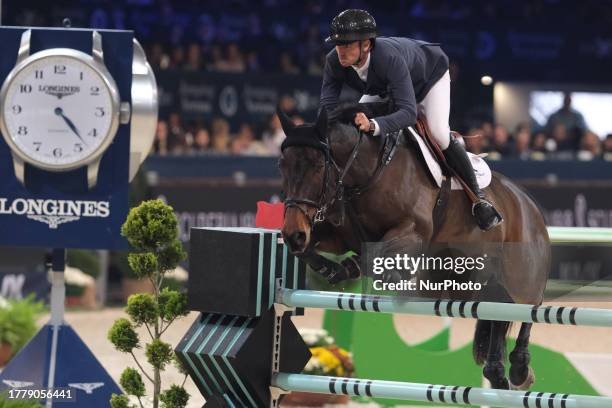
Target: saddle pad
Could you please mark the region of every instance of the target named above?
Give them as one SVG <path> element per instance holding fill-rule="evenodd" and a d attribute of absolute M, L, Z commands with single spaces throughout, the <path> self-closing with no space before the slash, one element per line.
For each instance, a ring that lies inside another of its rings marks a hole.
<path fill-rule="evenodd" d="M 416 140 L 425 160 L 428 170 L 436 182 L 437 186 L 441 187 L 444 177 L 440 165 L 434 157 L 432 153 L 426 145 L 422 137 L 411 127 L 408 128 Z M 486 187 L 490 184 L 492 175 L 489 166 L 481 156 L 467 152 L 468 155 L 472 164 L 479 186 L 482 189 Z M 454 177 L 451 182 L 451 190 L 461 190 L 462 188 L 461 184 Z"/>

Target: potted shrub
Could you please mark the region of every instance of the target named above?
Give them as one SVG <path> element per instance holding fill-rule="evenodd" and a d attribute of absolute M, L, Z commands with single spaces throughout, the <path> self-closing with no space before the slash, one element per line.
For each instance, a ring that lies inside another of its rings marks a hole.
<path fill-rule="evenodd" d="M 2 299 L 0 302 L 0 366 L 3 366 L 33 337 L 37 330 L 37 320 L 39 316 L 44 310 L 43 302 L 35 302 L 31 296 L 22 300 L 8 300 Z"/>
<path fill-rule="evenodd" d="M 163 287 L 165 274 L 173 269 L 187 256 L 178 238 L 177 221 L 172 208 L 159 200 L 146 201 L 131 210 L 121 232 L 128 240 L 134 251 L 128 255 L 129 266 L 137 276 L 150 281 L 154 293 L 139 293 L 130 296 L 125 310 L 129 318 L 121 318 L 115 321 L 108 333 L 108 338 L 119 352 L 131 354 L 138 369 L 129 367 L 122 372 L 119 382 L 126 393 L 133 396 L 142 408 L 145 394 L 145 380 L 149 382 L 153 390 L 152 397 L 153 408 L 158 408 L 161 401 L 164 408 L 185 408 L 189 397 L 182 385 L 173 385 L 162 392 L 161 372 L 175 359 L 172 346 L 162 340 L 162 336 L 176 319 L 188 314 L 186 296 L 178 291 Z M 145 327 L 150 341 L 144 345 L 148 367 L 141 364 L 135 356 L 134 349 L 144 347 L 135 327 Z M 127 396 L 113 394 L 110 403 L 111 408 L 128 408 L 133 406 Z"/>
<path fill-rule="evenodd" d="M 340 377 L 352 377 L 354 370 L 352 356 L 348 351 L 337 346 L 333 337 L 329 336 L 326 330 L 320 329 L 301 329 L 299 331 L 304 341 L 310 349 L 312 356 L 303 371 L 304 374 Z M 322 406 L 326 404 L 346 404 L 351 399 L 346 395 L 333 395 L 302 392 L 293 392 L 283 397 L 281 405 L 316 406 Z"/>
<path fill-rule="evenodd" d="M 138 293 L 153 293 L 153 286 L 150 280 L 139 276 L 130 268 L 128 260 L 128 252 L 115 252 L 113 258 L 113 260 L 116 266 L 121 273 L 121 290 L 124 301 L 127 301 L 130 295 Z"/>

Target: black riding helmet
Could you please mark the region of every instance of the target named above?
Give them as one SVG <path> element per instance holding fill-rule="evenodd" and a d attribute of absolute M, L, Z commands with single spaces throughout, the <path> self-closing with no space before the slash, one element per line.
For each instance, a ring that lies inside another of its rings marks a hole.
<path fill-rule="evenodd" d="M 375 20 L 367 11 L 356 9 L 347 9 L 336 16 L 332 21 L 330 25 L 330 35 L 324 42 L 331 43 L 336 45 L 349 43 L 355 41 L 377 38 L 378 34 Z"/>

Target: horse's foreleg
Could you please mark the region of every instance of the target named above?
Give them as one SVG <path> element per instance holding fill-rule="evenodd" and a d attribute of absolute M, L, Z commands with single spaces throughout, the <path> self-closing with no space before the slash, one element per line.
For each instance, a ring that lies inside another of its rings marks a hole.
<path fill-rule="evenodd" d="M 359 255 L 353 255 L 344 259 L 339 263 L 333 261 L 318 253 L 318 251 L 340 255 L 345 253 L 349 250 L 338 237 L 333 235 L 328 235 L 317 240 L 316 249 L 311 249 L 299 257 L 304 261 L 316 272 L 325 277 L 329 283 L 334 284 L 345 280 L 358 278 L 361 274 L 359 259 Z"/>
<path fill-rule="evenodd" d="M 510 322 L 495 321 L 491 322 L 490 340 L 488 352 L 483 370 L 483 374 L 490 382 L 493 388 L 498 389 L 509 389 L 509 382 L 505 375 L 505 369 L 504 364 L 506 345 L 506 335 L 510 326 Z"/>
<path fill-rule="evenodd" d="M 530 332 L 533 323 L 522 323 L 519 334 L 516 341 L 516 345 L 513 351 L 510 353 L 509 358 L 511 364 L 510 371 L 510 381 L 512 388 L 522 390 L 528 390 L 535 380 L 535 376 L 531 367 L 529 367 L 530 359 L 530 354 L 528 349 Z"/>
<path fill-rule="evenodd" d="M 410 253 L 421 255 L 425 239 L 429 236 L 426 234 L 427 228 L 418 228 L 413 220 L 409 220 L 401 223 L 392 229 L 386 232 L 382 239 L 382 248 L 375 254 L 378 256 L 394 258 L 396 255 Z M 399 282 L 405 279 L 412 279 L 415 271 L 406 271 L 391 269 L 386 269 L 381 276 L 384 282 Z"/>

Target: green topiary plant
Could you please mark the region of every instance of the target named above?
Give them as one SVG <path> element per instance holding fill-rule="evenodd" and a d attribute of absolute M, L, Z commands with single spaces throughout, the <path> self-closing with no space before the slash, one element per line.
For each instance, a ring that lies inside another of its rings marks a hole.
<path fill-rule="evenodd" d="M 165 273 L 175 268 L 187 256 L 178 238 L 177 221 L 172 208 L 158 199 L 144 202 L 131 210 L 121 232 L 136 251 L 129 254 L 128 261 L 131 268 L 138 277 L 151 279 L 154 289 L 153 293 L 135 294 L 129 297 L 125 311 L 130 319 L 122 318 L 115 321 L 107 336 L 117 350 L 132 355 L 140 371 L 133 368 L 126 368 L 121 375 L 120 383 L 125 392 L 136 397 L 142 407 L 142 398 L 145 394 L 145 387 L 142 375 L 153 385 L 153 407 L 158 408 L 160 400 L 163 408 L 182 408 L 186 406 L 189 396 L 183 387 L 184 383 L 180 386 L 174 385 L 162 392 L 161 371 L 175 359 L 171 345 L 161 339 L 162 335 L 176 319 L 188 313 L 185 294 L 163 287 Z M 144 345 L 146 358 L 153 371 L 147 371 L 134 355 L 134 349 L 143 347 L 135 328 L 145 326 L 151 341 Z M 111 408 L 132 408 L 127 396 L 113 395 L 110 401 Z"/>
<path fill-rule="evenodd" d="M 10 399 L 7 393 L 5 392 L 0 395 L 0 408 L 45 408 L 37 400 L 17 399 Z"/>

